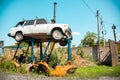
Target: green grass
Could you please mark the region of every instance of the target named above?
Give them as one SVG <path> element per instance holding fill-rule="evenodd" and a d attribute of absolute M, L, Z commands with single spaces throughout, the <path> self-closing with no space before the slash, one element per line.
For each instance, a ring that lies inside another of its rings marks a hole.
<path fill-rule="evenodd" d="M 4 60 L 0 62 L 0 70 L 4 72 L 6 72 L 10 73 L 8 72 L 13 73 L 22 73 L 22 74 L 26 73 L 24 65 L 22 65 L 22 66 L 18 68 L 18 71 L 15 67 L 15 66 L 12 61 L 8 61 Z"/>
<path fill-rule="evenodd" d="M 16 71 L 15 66 L 12 62 L 13 61 L 9 61 L 3 60 L 5 61 L 0 62 L 0 69 L 6 72 L 9 71 L 15 72 Z"/>
<path fill-rule="evenodd" d="M 75 76 L 83 78 L 97 78 L 101 76 L 108 76 L 112 77 L 115 76 L 113 77 L 120 76 L 120 65 L 118 65 L 114 67 L 102 66 L 98 66 L 84 67 L 80 67 L 76 70 L 75 74 L 71 75 L 74 76 Z"/>

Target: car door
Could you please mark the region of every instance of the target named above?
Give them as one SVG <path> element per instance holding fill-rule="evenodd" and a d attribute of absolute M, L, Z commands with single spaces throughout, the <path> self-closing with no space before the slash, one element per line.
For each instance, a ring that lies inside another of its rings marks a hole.
<path fill-rule="evenodd" d="M 34 24 L 34 21 L 32 20 L 28 20 L 30 21 L 26 21 L 22 28 L 22 30 L 24 33 L 25 34 L 33 34 L 33 30 L 34 26 L 33 28 Z"/>
<path fill-rule="evenodd" d="M 47 25 L 45 24 L 36 24 L 34 27 L 34 31 L 33 32 L 40 34 L 46 34 L 47 32 Z"/>

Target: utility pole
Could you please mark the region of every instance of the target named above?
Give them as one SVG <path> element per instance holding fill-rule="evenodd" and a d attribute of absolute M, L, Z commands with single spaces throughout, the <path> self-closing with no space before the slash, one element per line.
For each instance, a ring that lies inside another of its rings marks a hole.
<path fill-rule="evenodd" d="M 112 30 L 113 28 L 114 40 L 116 44 L 116 32 L 115 31 L 116 27 L 113 23 Z"/>
<path fill-rule="evenodd" d="M 105 47 L 105 41 L 104 34 L 105 36 L 104 27 L 103 21 L 101 16 L 101 20 L 102 32 L 103 44 Z"/>
<path fill-rule="evenodd" d="M 100 46 L 99 48 L 100 44 L 100 33 L 99 20 L 99 10 L 97 10 L 96 15 L 97 19 L 97 23 L 98 33 L 98 42 L 97 40 L 98 44 L 98 59 L 100 62 Z"/>
<path fill-rule="evenodd" d="M 54 25 L 56 22 L 56 7 L 57 3 L 55 1 L 54 3 L 54 15 L 52 20 L 51 21 Z"/>

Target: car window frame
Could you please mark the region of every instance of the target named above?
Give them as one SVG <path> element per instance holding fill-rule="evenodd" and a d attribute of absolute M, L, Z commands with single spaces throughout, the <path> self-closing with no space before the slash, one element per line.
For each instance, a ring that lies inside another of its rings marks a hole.
<path fill-rule="evenodd" d="M 20 25 L 21 27 L 24 23 L 24 21 L 21 21 L 17 23 L 14 27 L 18 27 Z M 22 23 L 22 25 L 19 24 Z"/>
<path fill-rule="evenodd" d="M 22 26 L 23 28 L 25 26 L 26 20 L 25 20 Z"/>

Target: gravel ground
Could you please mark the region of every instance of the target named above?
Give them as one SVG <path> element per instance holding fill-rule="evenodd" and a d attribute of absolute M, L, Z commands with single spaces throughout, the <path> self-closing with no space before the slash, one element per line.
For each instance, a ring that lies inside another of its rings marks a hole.
<path fill-rule="evenodd" d="M 0 72 L 0 80 L 120 80 L 120 77 L 102 77 L 94 79 L 85 79 L 74 77 L 48 77 L 41 75 L 43 76 L 39 75 L 33 75 L 27 74 L 29 75 L 15 74 L 11 74 Z"/>

